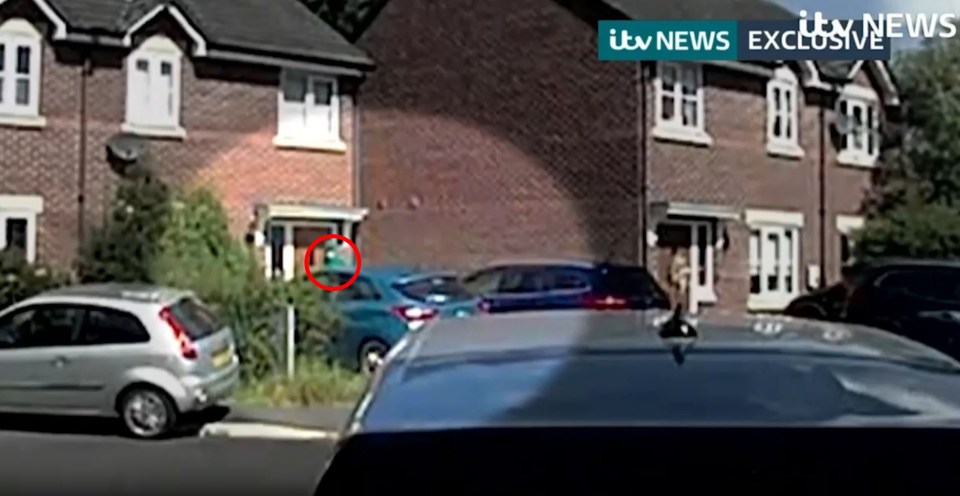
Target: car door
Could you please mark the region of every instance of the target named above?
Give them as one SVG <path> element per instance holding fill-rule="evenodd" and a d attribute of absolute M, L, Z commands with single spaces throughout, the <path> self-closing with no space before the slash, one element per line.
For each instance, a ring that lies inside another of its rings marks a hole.
<path fill-rule="evenodd" d="M 587 272 L 581 269 L 564 267 L 549 267 L 540 273 L 540 283 L 545 294 L 537 308 L 543 310 L 553 310 L 578 308 L 583 305 L 584 297 L 590 290 L 590 280 Z"/>
<path fill-rule="evenodd" d="M 71 396 L 75 394 L 74 385 L 66 369 L 83 311 L 75 306 L 52 304 L 38 304 L 18 309 L 0 319 L 0 406 L 7 410 L 55 413 L 60 413 Z"/>
<path fill-rule="evenodd" d="M 487 305 L 487 311 L 491 313 L 499 312 L 502 304 L 499 292 L 501 281 L 508 269 L 504 267 L 493 267 L 478 271 L 463 278 L 462 282 L 464 287 L 472 294 L 482 299 Z"/>
<path fill-rule="evenodd" d="M 544 290 L 543 268 L 530 266 L 509 268 L 502 276 L 497 294 L 498 303 L 496 311 L 501 312 L 508 312 L 531 311 L 543 308 L 547 303 L 549 296 Z"/>
<path fill-rule="evenodd" d="M 346 352 L 353 358 L 353 354 L 365 339 L 378 339 L 391 347 L 404 331 L 397 327 L 396 319 L 392 318 L 389 306 L 383 299 L 382 294 L 368 277 L 360 276 L 352 285 L 334 294 L 333 299 L 334 305 L 343 317 L 344 321 L 341 337 L 344 343 Z M 349 276 L 343 275 L 340 285 L 349 280 Z"/>
<path fill-rule="evenodd" d="M 897 333 L 928 345 L 954 357 L 960 356 L 960 271 L 944 267 L 919 267 L 893 271 L 877 280 L 878 298 L 870 300 L 880 318 L 878 324 Z"/>
<path fill-rule="evenodd" d="M 72 386 L 71 395 L 59 397 L 64 403 L 61 408 L 94 414 L 110 413 L 104 410 L 112 408 L 113 400 L 125 384 L 125 373 L 137 367 L 149 365 L 154 358 L 149 345 L 150 335 L 136 315 L 121 310 L 97 306 L 86 306 L 74 345 L 67 351 L 64 369 Z"/>

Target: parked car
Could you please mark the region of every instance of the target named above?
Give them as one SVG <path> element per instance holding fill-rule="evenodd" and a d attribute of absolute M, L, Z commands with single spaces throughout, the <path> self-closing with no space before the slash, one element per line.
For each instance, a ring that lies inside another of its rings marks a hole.
<path fill-rule="evenodd" d="M 483 302 L 464 289 L 455 273 L 427 272 L 401 267 L 365 267 L 352 285 L 333 294 L 333 305 L 345 317 L 345 327 L 336 346 L 338 357 L 350 367 L 365 372 L 371 372 L 394 344 L 408 332 L 418 330 L 433 319 L 469 317 L 484 312 Z M 356 270 L 351 267 L 332 269 L 320 269 L 315 272 L 315 277 L 327 279 L 337 286 L 348 282 Z"/>
<path fill-rule="evenodd" d="M 190 292 L 144 285 L 103 284 L 75 286 L 49 291 L 23 301 L 0 312 L 0 411 L 7 412 L 118 417 L 130 435 L 141 438 L 159 438 L 175 430 L 183 415 L 208 408 L 231 394 L 239 378 L 239 362 L 231 329 L 223 325 L 214 314 Z"/>
<path fill-rule="evenodd" d="M 807 318 L 820 320 L 837 321 L 841 319 L 849 291 L 855 284 L 855 277 L 862 266 L 856 265 L 849 265 L 842 270 L 841 281 L 837 283 L 799 296 L 790 302 L 783 312 L 787 315 L 803 318 Z"/>
<path fill-rule="evenodd" d="M 827 301 L 830 308 L 841 308 L 837 314 L 828 313 L 827 318 L 879 328 L 923 343 L 960 359 L 960 262 L 936 260 L 879 259 L 859 264 L 847 270 L 843 281 Z M 799 298 L 786 309 L 788 314 L 802 316 L 803 300 Z"/>
<path fill-rule="evenodd" d="M 645 268 L 637 266 L 571 261 L 514 261 L 497 263 L 467 275 L 463 280 L 465 287 L 488 303 L 490 313 L 587 308 L 600 310 L 670 308 L 669 297 Z"/>
<path fill-rule="evenodd" d="M 957 478 L 958 453 L 937 451 L 948 439 L 960 439 L 960 363 L 916 342 L 870 328 L 773 317 L 700 317 L 696 324 L 665 311 L 608 312 L 574 311 L 500 314 L 481 319 L 439 322 L 402 340 L 388 358 L 344 428 L 337 448 L 314 493 L 318 495 L 375 494 L 401 487 L 430 487 L 432 492 L 499 494 L 508 486 L 511 492 L 535 494 L 615 494 L 627 487 L 673 487 L 686 494 L 728 489 L 762 495 L 771 487 L 789 487 L 789 494 L 888 489 L 934 493 Z"/>

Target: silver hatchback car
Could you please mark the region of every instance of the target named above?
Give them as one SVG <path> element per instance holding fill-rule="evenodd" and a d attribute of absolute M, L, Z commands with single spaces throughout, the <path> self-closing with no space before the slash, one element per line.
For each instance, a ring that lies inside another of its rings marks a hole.
<path fill-rule="evenodd" d="M 183 414 L 201 411 L 228 397 L 238 382 L 239 364 L 233 333 L 190 292 L 153 286 L 124 284 L 99 284 L 74 286 L 46 292 L 18 303 L 0 312 L 0 408 L 2 412 L 118 417 L 131 435 L 141 438 L 159 438 L 174 430 Z"/>

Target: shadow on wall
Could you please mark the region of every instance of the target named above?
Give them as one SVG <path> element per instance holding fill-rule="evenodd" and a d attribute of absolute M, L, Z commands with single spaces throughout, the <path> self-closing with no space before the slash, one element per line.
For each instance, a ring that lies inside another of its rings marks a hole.
<path fill-rule="evenodd" d="M 596 60 L 596 37 L 593 26 L 553 2 L 538 0 L 475 2 L 467 0 L 431 2 L 427 10 L 406 0 L 391 0 L 358 43 L 377 61 L 378 67 L 361 88 L 364 202 L 372 211 L 363 233 L 365 253 L 374 262 L 410 263 L 461 268 L 503 257 L 585 257 L 637 262 L 639 255 L 637 99 L 634 64 L 604 64 Z"/>

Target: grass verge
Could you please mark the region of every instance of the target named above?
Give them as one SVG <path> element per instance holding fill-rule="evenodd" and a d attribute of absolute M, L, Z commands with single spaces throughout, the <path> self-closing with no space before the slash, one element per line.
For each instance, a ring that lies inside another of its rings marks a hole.
<path fill-rule="evenodd" d="M 238 402 L 258 406 L 291 407 L 318 405 L 348 405 L 356 402 L 366 386 L 367 380 L 365 376 L 328 364 L 325 360 L 301 358 L 298 363 L 294 377 L 290 379 L 283 375 L 254 382 L 246 382 L 241 385 L 234 397 Z"/>

